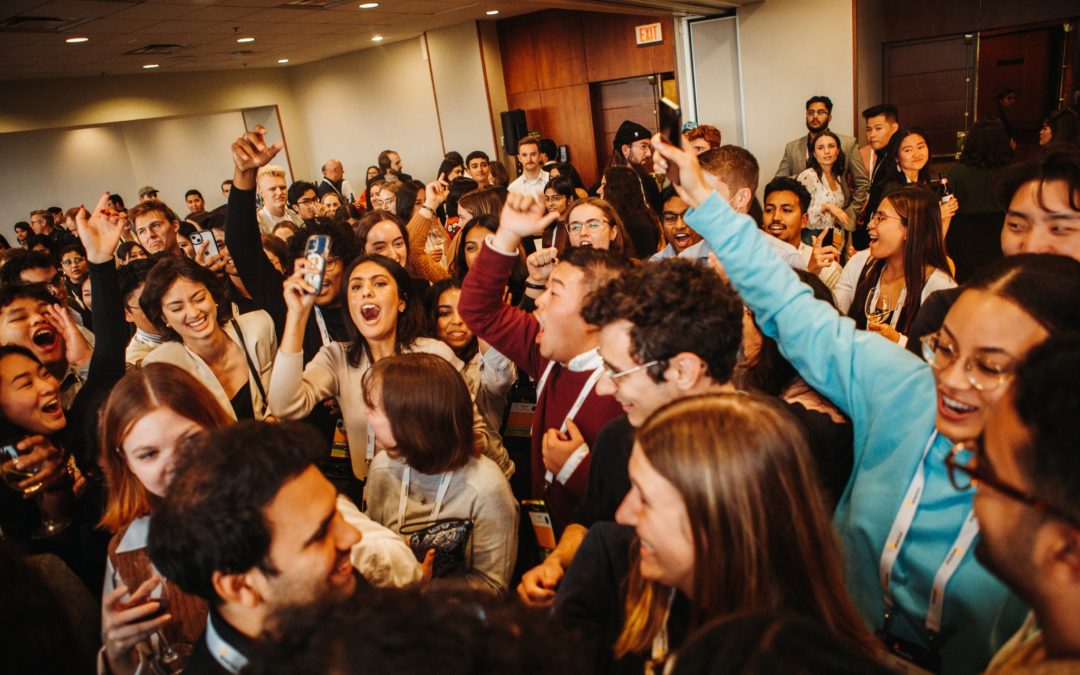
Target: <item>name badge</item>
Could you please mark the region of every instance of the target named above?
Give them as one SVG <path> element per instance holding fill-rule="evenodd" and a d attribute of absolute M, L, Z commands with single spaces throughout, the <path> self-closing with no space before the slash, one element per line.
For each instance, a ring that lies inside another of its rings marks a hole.
<path fill-rule="evenodd" d="M 941 665 L 939 655 L 926 648 L 888 633 L 879 631 L 876 635 L 883 644 L 884 648 L 880 655 L 880 659 L 888 668 L 901 675 L 934 675 L 939 672 Z"/>
<path fill-rule="evenodd" d="M 529 517 L 540 550 L 541 558 L 545 557 L 556 548 L 556 541 L 550 515 L 543 500 L 523 500 L 522 505 Z"/>

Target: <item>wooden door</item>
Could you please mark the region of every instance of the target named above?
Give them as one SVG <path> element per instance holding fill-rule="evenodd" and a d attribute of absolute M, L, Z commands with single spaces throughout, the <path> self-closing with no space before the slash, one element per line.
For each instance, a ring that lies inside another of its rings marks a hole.
<path fill-rule="evenodd" d="M 634 121 L 651 130 L 657 130 L 657 78 L 652 76 L 634 78 L 597 83 L 591 85 L 591 90 L 599 173 L 609 166 L 613 152 L 613 142 L 619 126 L 626 120 Z"/>

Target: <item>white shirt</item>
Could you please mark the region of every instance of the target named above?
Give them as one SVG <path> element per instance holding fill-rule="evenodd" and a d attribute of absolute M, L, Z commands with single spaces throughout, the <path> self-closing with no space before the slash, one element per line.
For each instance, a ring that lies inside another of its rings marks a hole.
<path fill-rule="evenodd" d="M 537 178 L 533 179 L 528 179 L 524 173 L 508 185 L 508 191 L 522 194 L 533 193 L 542 195 L 544 188 L 550 179 L 547 172 L 541 170 Z"/>

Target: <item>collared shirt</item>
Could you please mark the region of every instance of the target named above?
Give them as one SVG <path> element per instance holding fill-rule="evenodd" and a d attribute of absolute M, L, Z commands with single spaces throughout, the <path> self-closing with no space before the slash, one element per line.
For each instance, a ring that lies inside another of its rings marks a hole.
<path fill-rule="evenodd" d="M 528 179 L 524 173 L 508 185 L 507 191 L 524 194 L 529 193 L 542 194 L 544 189 L 550 178 L 547 172 L 541 170 L 536 179 Z"/>

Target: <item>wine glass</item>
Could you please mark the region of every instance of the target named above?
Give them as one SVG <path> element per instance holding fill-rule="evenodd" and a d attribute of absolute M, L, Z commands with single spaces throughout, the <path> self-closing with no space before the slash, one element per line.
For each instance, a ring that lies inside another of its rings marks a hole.
<path fill-rule="evenodd" d="M 152 675 L 169 675 L 183 672 L 186 668 L 193 652 L 193 645 L 185 643 L 171 643 L 165 635 L 163 629 L 158 629 L 154 634 L 157 639 L 151 642 L 153 649 L 152 657 L 148 662 L 148 669 Z M 166 614 L 169 610 L 168 592 L 163 583 L 152 593 L 161 593 L 156 597 L 149 597 L 145 602 L 158 602 L 157 610 L 140 620 L 149 621 Z M 113 569 L 113 584 L 115 588 L 123 583 L 118 571 Z"/>
<path fill-rule="evenodd" d="M 40 514 L 41 520 L 40 526 L 30 534 L 32 539 L 43 539 L 51 537 L 63 531 L 72 523 L 69 518 L 53 519 L 43 506 L 44 493 L 44 484 L 40 482 L 24 487 L 19 487 L 23 481 L 33 478 L 41 468 L 38 466 L 19 469 L 15 465 L 15 459 L 20 455 L 14 444 L 7 444 L 0 447 L 0 477 L 13 489 L 20 492 L 25 496 L 32 496 Z"/>
<path fill-rule="evenodd" d="M 871 288 L 866 298 L 864 309 L 868 325 L 871 324 L 887 324 L 891 317 L 893 310 L 890 304 L 887 294 L 883 292 L 876 292 Z"/>

